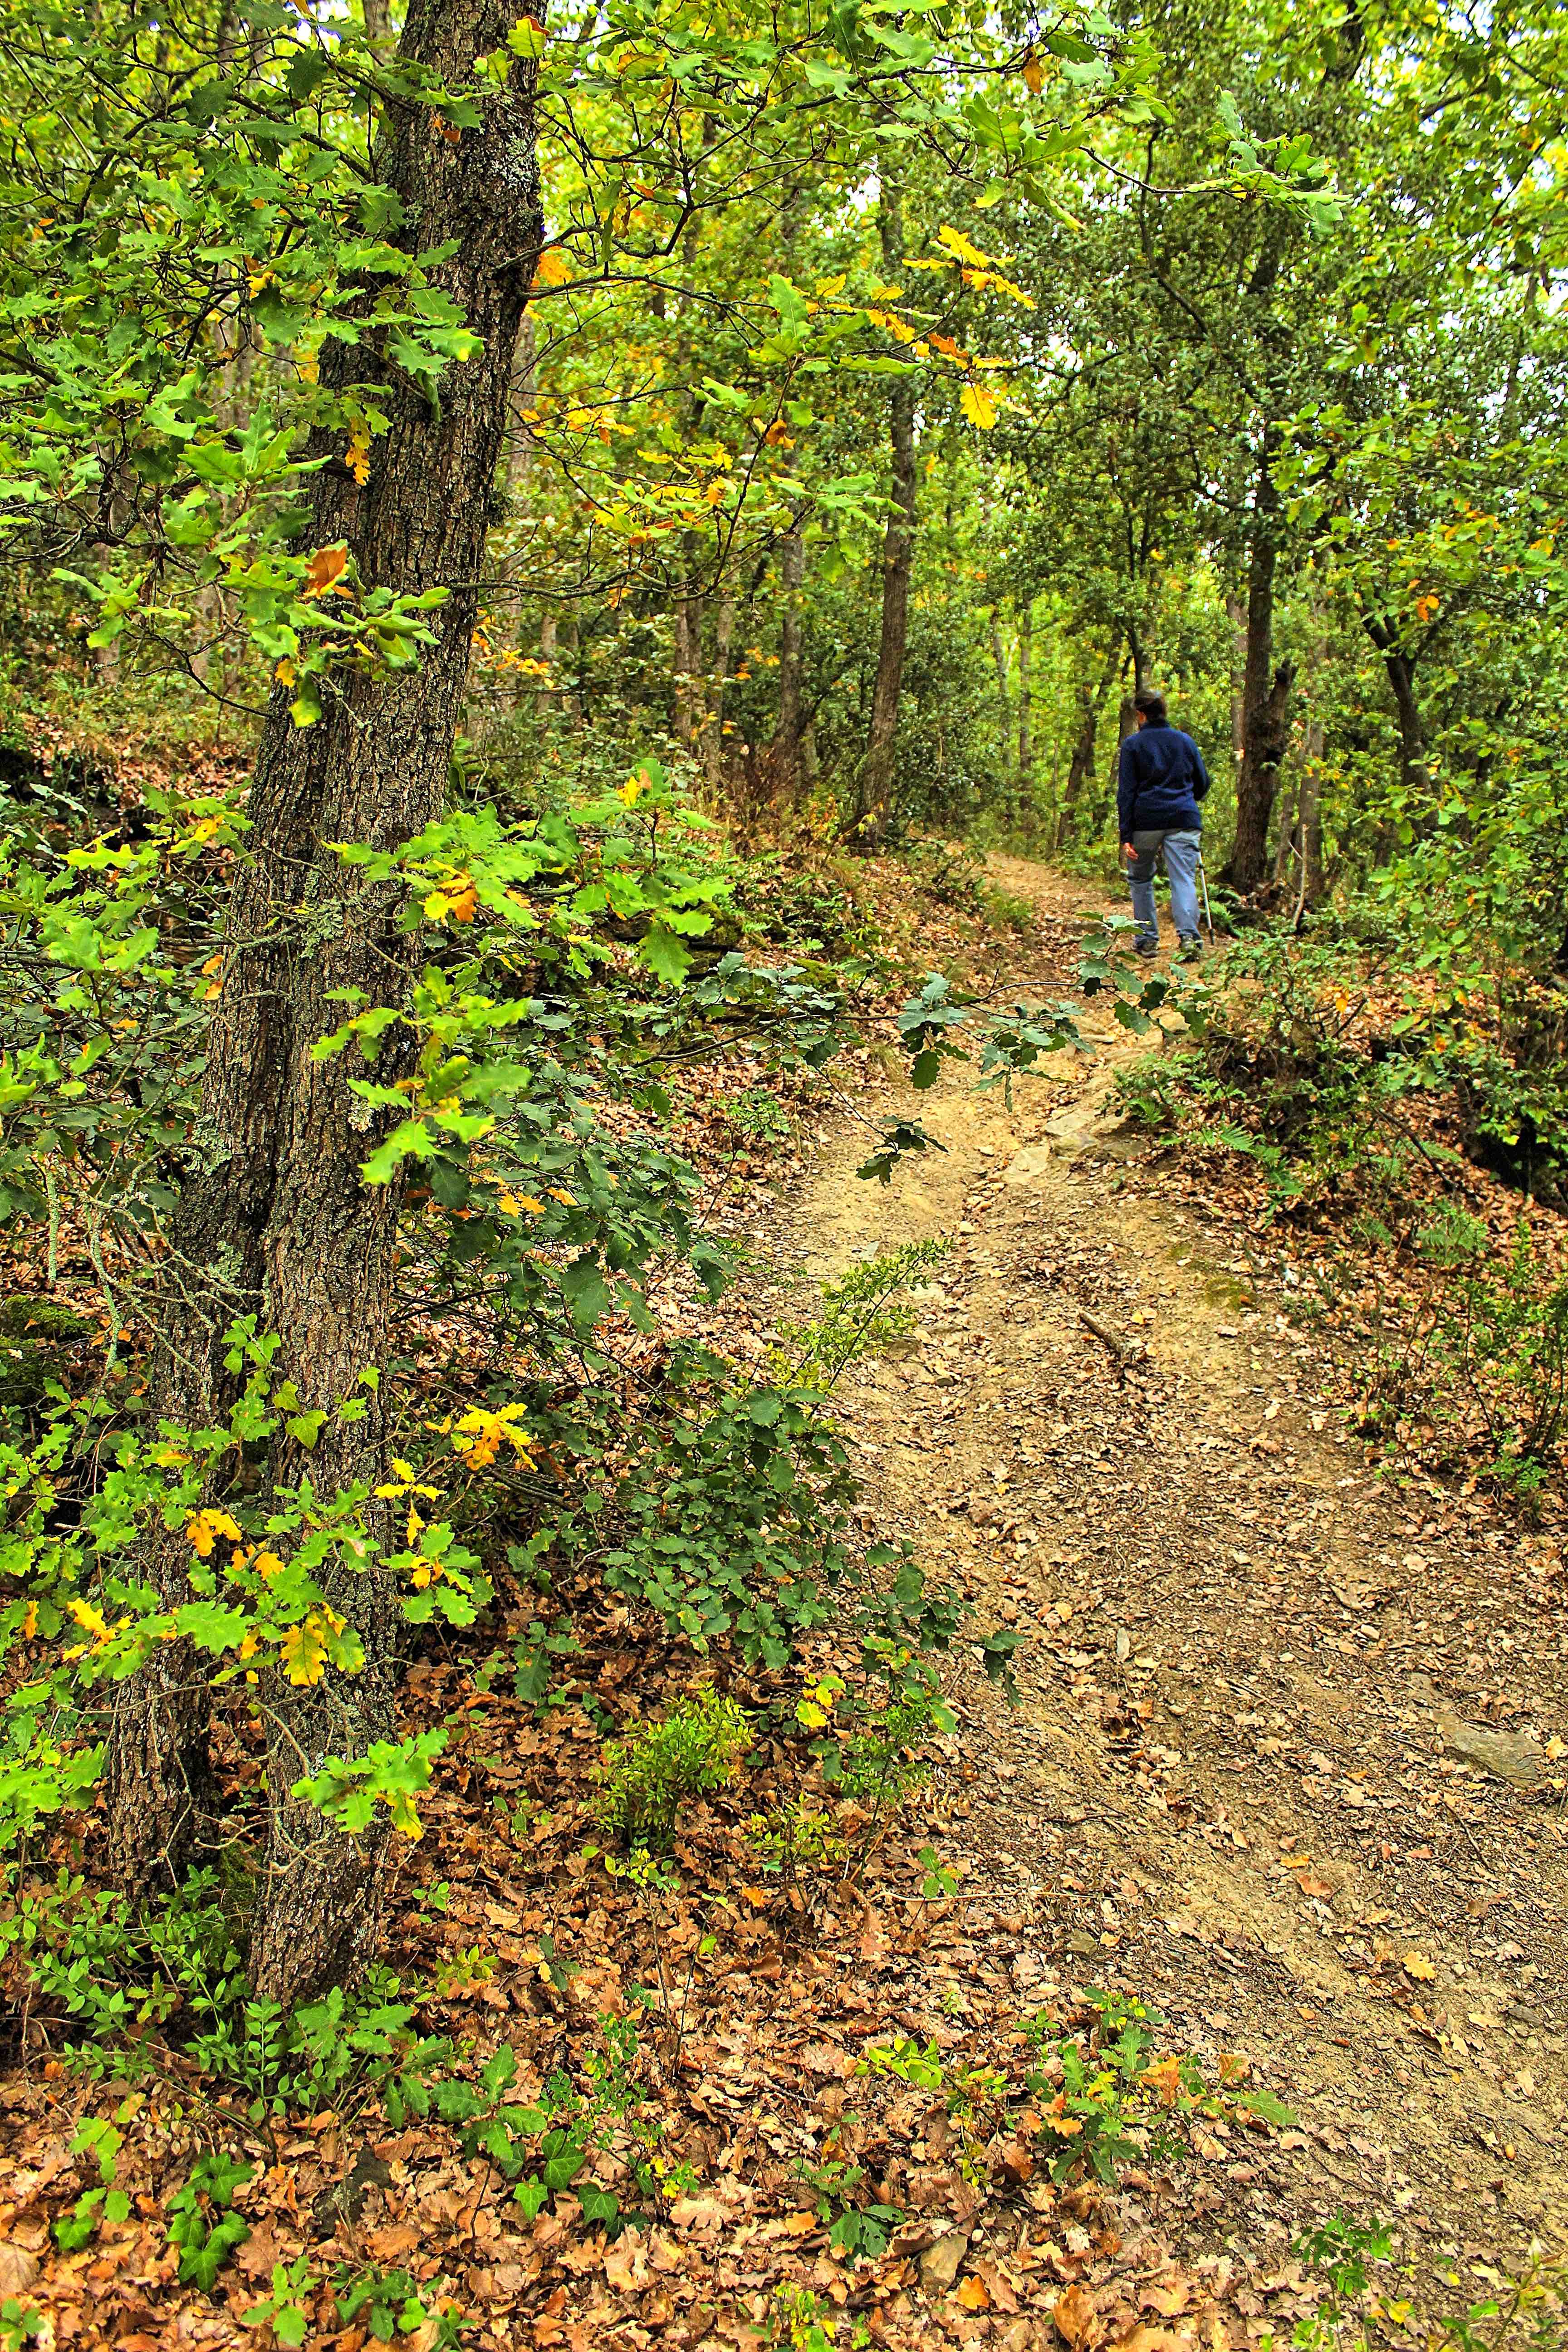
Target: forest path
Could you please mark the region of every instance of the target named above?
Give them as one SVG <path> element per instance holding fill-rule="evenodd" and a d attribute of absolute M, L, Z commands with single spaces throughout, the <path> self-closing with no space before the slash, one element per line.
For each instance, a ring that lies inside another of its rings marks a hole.
<path fill-rule="evenodd" d="M 1102 1108 L 1116 1065 L 1138 1050 L 1117 1031 L 1092 1062 L 1004 1098 L 952 1076 L 919 1107 L 943 1145 L 881 1185 L 855 1180 L 865 1126 L 827 1133 L 784 1244 L 814 1281 L 904 1241 L 941 1234 L 952 1243 L 909 1350 L 851 1370 L 837 1400 L 879 1529 L 910 1536 L 928 1570 L 965 1587 L 982 1622 L 1009 1621 L 1022 1636 L 1016 1708 L 963 1660 L 951 1677 L 961 1713 L 959 1843 L 971 1922 L 1026 2008 L 1052 1985 L 1115 1983 L 1142 1992 L 1189 2047 L 1239 2053 L 1302 2123 L 1281 2139 L 1237 2133 L 1195 2193 L 1204 2232 L 1262 2256 L 1316 2217 L 1384 2218 L 1416 2254 L 1513 2255 L 1536 2234 L 1560 2255 L 1568 2239 L 1568 2046 L 1563 2032 L 1568 1849 L 1552 1799 L 1469 1770 L 1438 1738 L 1433 1705 L 1560 1729 L 1564 1661 L 1513 1532 L 1474 1501 L 1447 1508 L 1373 1475 L 1319 1408 L 1316 1350 L 1252 1285 L 1235 1237 L 1171 1183 L 1160 1198 L 1123 1190 L 1140 1146 L 1107 1133 Z M 994 861 L 997 878 L 1037 907 L 1037 959 L 1062 951 L 1074 911 L 1104 904 L 1092 888 L 1020 860 Z M 1024 950 L 1008 987 L 1060 992 Z M 1147 1354 L 1119 1363 L 1118 1336 Z"/>

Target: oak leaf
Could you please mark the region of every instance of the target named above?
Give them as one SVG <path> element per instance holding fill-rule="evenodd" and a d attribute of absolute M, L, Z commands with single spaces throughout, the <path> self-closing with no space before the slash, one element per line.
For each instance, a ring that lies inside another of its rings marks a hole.
<path fill-rule="evenodd" d="M 307 600 L 318 598 L 337 587 L 347 569 L 349 555 L 346 544 L 340 544 L 315 550 L 309 562 L 303 595 Z"/>

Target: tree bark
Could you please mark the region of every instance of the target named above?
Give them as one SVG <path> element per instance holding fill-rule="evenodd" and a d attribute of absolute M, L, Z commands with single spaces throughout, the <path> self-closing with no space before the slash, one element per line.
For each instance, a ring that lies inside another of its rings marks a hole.
<path fill-rule="evenodd" d="M 908 378 L 896 380 L 889 400 L 890 507 L 883 550 L 883 584 L 879 645 L 866 752 L 858 773 L 851 833 L 859 846 L 873 847 L 880 842 L 887 829 L 902 674 L 908 635 L 908 604 L 915 532 L 915 394 Z M 890 278 L 903 264 L 902 188 L 889 175 L 883 180 L 880 202 L 880 240 L 884 267 Z"/>
<path fill-rule="evenodd" d="M 700 689 L 701 597 L 689 586 L 690 570 L 695 562 L 695 533 L 684 533 L 683 568 L 676 596 L 674 614 L 674 650 L 675 732 L 683 745 L 692 746 L 698 738 L 697 698 Z"/>
<path fill-rule="evenodd" d="M 1019 689 L 1018 742 L 1018 792 L 1020 807 L 1026 803 L 1032 790 L 1034 755 L 1032 728 L 1032 600 L 1026 593 L 1017 599 Z"/>
<path fill-rule="evenodd" d="M 1294 667 L 1289 662 L 1273 665 L 1273 630 L 1280 502 L 1271 472 L 1272 446 L 1267 439 L 1255 491 L 1247 590 L 1246 659 L 1243 689 L 1243 754 L 1237 780 L 1236 835 L 1225 877 L 1240 893 L 1254 891 L 1268 875 L 1269 830 L 1286 740 L 1287 715 Z"/>
<path fill-rule="evenodd" d="M 340 1421 L 335 1410 L 387 1356 L 402 1186 L 365 1187 L 358 1171 L 387 1123 L 349 1090 L 350 1057 L 312 1060 L 310 1045 L 342 1019 L 340 991 L 363 990 L 364 1003 L 401 1004 L 424 951 L 398 920 L 403 891 L 344 865 L 333 844 L 399 845 L 439 814 L 467 677 L 492 491 L 504 436 L 514 347 L 542 234 L 530 68 L 514 66 L 510 85 L 484 102 L 484 123 L 452 142 L 421 108 L 386 110 L 373 168 L 401 201 L 410 247 L 456 248 L 436 274 L 483 344 L 479 357 L 447 369 L 436 404 L 363 346 L 324 345 L 321 371 L 327 384 L 373 378 L 390 427 L 374 445 L 363 488 L 321 439 L 310 529 L 317 547 L 346 543 L 363 587 L 448 590 L 417 669 L 402 675 L 342 674 L 315 726 L 292 725 L 288 688 L 273 688 L 250 789 L 248 856 L 238 871 L 204 1085 L 205 1162 L 191 1171 L 176 1213 L 158 1404 L 174 1420 L 199 1424 L 223 1416 L 236 1385 L 223 1365 L 226 1327 L 241 1313 L 282 1339 L 272 1370 L 327 1416 L 313 1453 L 279 1440 L 268 1474 L 281 1486 L 308 1475 L 319 1495 L 379 1481 L 384 1432 L 376 1396 L 363 1421 Z M 288 1790 L 331 1754 L 353 1758 L 392 1732 L 397 1599 L 384 1571 L 345 1546 L 319 1579 L 364 1650 L 364 1670 L 297 1687 L 274 1668 L 262 1678 L 271 1828 L 250 1953 L 255 1992 L 286 2004 L 356 1971 L 375 1931 L 383 1831 L 349 1838 Z M 143 1886 L 179 1869 L 190 1845 L 196 1772 L 188 1664 L 171 1649 L 121 1691 L 110 1738 L 111 1841 L 121 1883 Z M 411 0 L 399 54 L 456 87 L 468 83 L 476 56 L 504 51 L 510 18 L 500 0 Z M 187 1590 L 178 1541 L 154 1543 L 149 1568 L 169 1606 Z"/>
<path fill-rule="evenodd" d="M 1426 760 L 1428 736 L 1414 689 L 1415 658 L 1402 646 L 1396 625 L 1374 615 L 1363 614 L 1363 625 L 1382 657 L 1394 705 L 1400 741 L 1401 783 L 1407 792 L 1424 787 L 1428 780 Z"/>

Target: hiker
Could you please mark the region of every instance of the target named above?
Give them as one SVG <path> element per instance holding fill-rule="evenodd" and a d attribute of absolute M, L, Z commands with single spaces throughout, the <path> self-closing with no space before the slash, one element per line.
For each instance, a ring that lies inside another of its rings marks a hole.
<path fill-rule="evenodd" d="M 1182 956 L 1194 958 L 1202 952 L 1196 877 L 1201 849 L 1201 802 L 1209 791 L 1209 779 L 1198 747 L 1190 736 L 1170 725 L 1163 696 L 1144 688 L 1133 697 L 1137 730 L 1121 743 L 1119 766 L 1118 813 L 1122 856 L 1127 866 L 1139 955 L 1151 958 L 1159 952 L 1158 919 L 1153 887 L 1157 859 L 1163 848 Z"/>

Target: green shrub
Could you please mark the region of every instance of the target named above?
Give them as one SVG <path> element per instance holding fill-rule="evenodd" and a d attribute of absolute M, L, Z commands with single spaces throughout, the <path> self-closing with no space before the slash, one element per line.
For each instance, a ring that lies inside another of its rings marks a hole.
<path fill-rule="evenodd" d="M 890 2235 L 903 2225 L 905 2216 L 901 2209 L 884 2202 L 862 2200 L 867 2168 L 827 2153 L 816 2165 L 799 2159 L 795 2169 L 821 2225 L 827 2227 L 829 2246 L 852 2259 L 879 2260 L 886 2252 Z"/>
<path fill-rule="evenodd" d="M 982 917 L 987 912 L 985 873 L 983 860 L 963 843 L 930 836 L 912 841 L 906 854 L 906 865 L 919 898 L 963 913 Z"/>
<path fill-rule="evenodd" d="M 603 1782 L 595 1809 L 601 1826 L 639 1843 L 668 1843 L 683 1798 L 713 1793 L 734 1781 L 752 1739 L 748 1717 L 737 1703 L 706 1686 L 674 1706 L 661 1722 L 637 1727 L 605 1749 Z"/>
<path fill-rule="evenodd" d="M 1035 909 L 1027 900 L 997 886 L 988 884 L 983 891 L 983 904 L 987 921 L 997 930 L 1010 930 L 1022 936 L 1028 936 L 1036 928 Z"/>
<path fill-rule="evenodd" d="M 1183 1114 L 1184 1092 L 1197 1066 L 1190 1055 L 1173 1058 L 1155 1055 L 1128 1064 L 1115 1074 L 1114 1088 L 1118 1109 L 1131 1124 L 1154 1131 L 1167 1131 L 1179 1126 Z"/>
<path fill-rule="evenodd" d="M 61 2011 L 84 2038 L 65 2043 L 66 2062 L 90 2078 L 132 2079 L 163 2071 L 184 2081 L 191 2069 L 239 2096 L 253 2125 L 291 2112 L 351 2114 L 374 2097 L 395 2120 L 425 2105 L 424 2076 L 449 2054 L 449 2044 L 416 2033 L 415 2004 L 399 2000 L 400 1983 L 385 1968 L 373 1968 L 352 1995 L 334 1986 L 322 2000 L 286 2013 L 275 2003 L 251 1997 L 231 1913 L 215 1872 L 193 1872 L 180 1891 L 156 1910 L 140 1910 L 120 1895 L 90 1892 L 64 1872 L 47 1887 L 27 1886 L 14 1867 L 0 1906 L 0 1958 L 15 1954 L 39 2010 Z"/>
<path fill-rule="evenodd" d="M 1282 2339 L 1268 2330 L 1259 2338 L 1261 2352 L 1369 2352 L 1392 2341 L 1395 2330 L 1425 2342 L 1426 2352 L 1562 2352 L 1568 2344 L 1568 2268 L 1532 2247 L 1521 2270 L 1477 2262 L 1472 2273 L 1486 2283 L 1488 2293 L 1461 2311 L 1424 2322 L 1415 2319 L 1415 2303 L 1405 2291 L 1419 2275 L 1415 2262 L 1395 2259 L 1393 2230 L 1375 2220 L 1363 2226 L 1342 2215 L 1296 2239 L 1290 2251 L 1322 2284 L 1321 2300 Z M 1461 2272 L 1445 2263 L 1435 2271 L 1438 2284 L 1452 2292 L 1462 2288 Z M 1368 2273 L 1368 2261 L 1394 2275 L 1374 2284 Z"/>
<path fill-rule="evenodd" d="M 1553 1277 L 1541 1263 L 1527 1222 L 1520 1218 L 1507 1259 L 1496 1261 L 1488 1228 L 1451 1202 L 1416 1237 L 1422 1276 L 1384 1300 L 1373 1328 L 1352 1323 L 1342 1336 L 1354 1385 L 1356 1425 L 1368 1436 L 1396 1442 L 1414 1423 L 1430 1423 L 1430 1433 L 1486 1448 L 1485 1474 L 1524 1498 L 1535 1494 L 1557 1458 L 1568 1416 L 1568 1280 Z"/>
<path fill-rule="evenodd" d="M 808 1324 L 784 1323 L 769 1367 L 783 1386 L 821 1394 L 829 1392 L 848 1365 L 858 1358 L 912 1338 L 918 1327 L 918 1312 L 904 1293 L 942 1262 L 951 1246 L 944 1239 L 930 1239 L 905 1244 L 851 1266 L 844 1276 L 822 1284 L 823 1314 Z"/>
<path fill-rule="evenodd" d="M 472 2081 L 451 2076 L 436 2085 L 436 2106 L 442 2120 L 460 2126 L 460 2147 L 470 2157 L 481 2157 L 513 2186 L 512 2196 L 529 2220 L 535 2218 L 554 2194 L 570 2189 L 589 2225 L 602 2225 L 614 2236 L 630 2216 L 626 2190 L 637 2207 L 658 2206 L 696 2185 L 692 2168 L 663 2153 L 666 2106 L 648 2081 L 637 2018 L 600 2016 L 597 2044 L 583 2053 L 577 2080 L 563 2071 L 552 2074 L 525 2103 L 515 2096 L 521 2070 L 512 2044 L 502 2043 Z M 589 2167 L 622 2176 L 621 2189 L 609 2188 Z"/>
<path fill-rule="evenodd" d="M 766 1815 L 754 1815 L 745 1823 L 745 1837 L 763 1873 L 778 1875 L 786 1890 L 797 1887 L 804 1874 L 844 1868 L 849 1858 L 848 1840 L 833 1813 L 804 1798 L 773 1807 Z"/>

